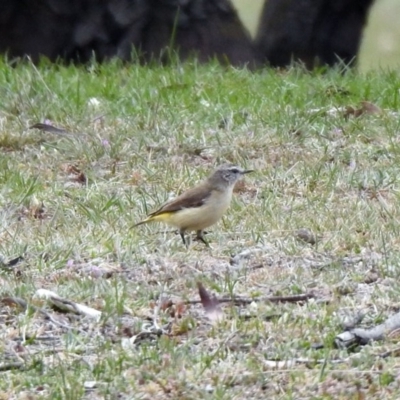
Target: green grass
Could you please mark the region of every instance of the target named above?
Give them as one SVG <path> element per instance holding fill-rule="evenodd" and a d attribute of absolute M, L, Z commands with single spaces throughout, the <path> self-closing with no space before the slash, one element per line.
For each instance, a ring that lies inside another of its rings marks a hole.
<path fill-rule="evenodd" d="M 400 398 L 397 358 L 378 359 L 377 355 L 396 346 L 396 338 L 362 348 L 341 365 L 330 362 L 336 358 L 348 358 L 348 353 L 331 346 L 345 316 L 366 310 L 365 325 L 373 325 L 393 314 L 398 306 L 400 147 L 399 137 L 400 73 L 390 72 L 308 74 L 297 68 L 284 73 L 268 70 L 257 73 L 214 65 L 200 66 L 195 64 L 143 67 L 115 62 L 86 69 L 53 65 L 19 65 L 12 69 L 0 63 L 0 219 L 0 253 L 5 261 L 24 254 L 24 262 L 0 270 L 0 298 L 19 296 L 76 329 L 66 330 L 33 310 L 23 311 L 4 302 L 1 311 L 1 363 L 26 361 L 24 370 L 1 372 L 0 398 L 16 398 L 17 394 L 52 399 L 133 398 L 232 399 L 253 398 L 305 399 Z M 209 250 L 198 242 L 185 249 L 179 236 L 166 227 L 153 225 L 129 228 L 161 203 L 202 179 L 218 164 L 228 161 L 257 170 L 242 183 L 225 218 L 206 235 L 213 249 Z M 225 319 L 212 326 L 200 305 L 182 306 L 179 302 L 198 298 L 197 280 L 219 296 L 252 296 L 289 295 L 313 291 L 318 299 L 301 305 L 257 303 L 247 306 L 223 306 Z M 61 296 L 104 312 L 100 322 L 57 312 L 33 295 L 40 288 L 53 290 Z M 361 100 L 375 103 L 383 112 L 344 117 L 345 106 L 359 107 Z M 302 358 L 312 361 L 276 370 L 269 369 L 264 360 L 289 360 Z M 294 232 L 303 227 L 321 237 L 314 247 L 297 240 Z M 67 130 L 70 134 L 60 135 L 28 128 L 44 120 Z M 231 256 L 251 249 L 260 249 L 238 265 L 229 265 Z M 154 318 L 165 334 L 158 336 L 150 319 Z M 325 343 L 325 350 L 312 350 L 313 343 Z M 377 273 L 378 280 L 365 284 L 370 273 Z M 85 382 L 96 381 L 93 391 L 85 390 Z M 128 339 L 139 335 L 138 343 L 130 344 Z M 323 365 L 311 360 L 327 360 Z"/>

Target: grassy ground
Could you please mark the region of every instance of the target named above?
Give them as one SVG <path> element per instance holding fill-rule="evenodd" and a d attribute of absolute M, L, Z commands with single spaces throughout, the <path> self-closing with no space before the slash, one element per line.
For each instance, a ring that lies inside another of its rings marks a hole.
<path fill-rule="evenodd" d="M 342 331 L 343 318 L 366 311 L 365 326 L 374 326 L 398 310 L 400 159 L 399 127 L 400 73 L 339 74 L 311 75 L 295 69 L 286 73 L 266 70 L 257 74 L 214 66 L 143 67 L 112 64 L 81 69 L 57 66 L 21 66 L 11 69 L 0 63 L 0 219 L 0 252 L 4 263 L 0 268 L 1 329 L 0 366 L 0 399 L 117 399 L 244 399 L 400 399 L 399 364 L 397 357 L 379 358 L 384 351 L 397 348 L 397 335 L 351 353 L 333 348 L 333 337 Z M 207 236 L 211 250 L 196 241 L 187 250 L 173 231 L 158 225 L 129 228 L 165 200 L 204 178 L 218 164 L 229 161 L 257 171 L 239 186 L 228 214 Z M 300 304 L 257 302 L 242 306 L 223 305 L 224 319 L 212 323 L 200 304 L 184 305 L 186 300 L 198 300 L 197 281 L 216 296 L 263 296 L 313 293 L 317 298 Z M 63 297 L 102 311 L 101 321 L 58 311 L 34 295 L 38 289 L 49 289 Z M 298 240 L 295 232 L 303 227 L 319 237 L 315 246 Z M 36 123 L 50 123 L 68 131 L 59 134 L 28 128 Z M 362 101 L 373 102 L 380 110 L 368 105 L 358 118 L 343 107 L 359 108 Z M 233 264 L 232 257 L 248 249 L 251 255 Z M 9 298 L 21 298 L 30 304 L 26 311 Z M 288 361 L 282 368 L 270 368 L 268 360 Z M 6 262 L 22 255 L 24 259 L 8 267 Z M 31 306 L 42 307 L 48 314 L 40 313 Z M 315 343 L 323 343 L 324 349 L 313 349 Z M 15 371 L 5 368 L 17 362 Z"/>

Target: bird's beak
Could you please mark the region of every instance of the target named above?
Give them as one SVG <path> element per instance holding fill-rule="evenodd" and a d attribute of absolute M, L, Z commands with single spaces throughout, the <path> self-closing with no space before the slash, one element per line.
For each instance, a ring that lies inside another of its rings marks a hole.
<path fill-rule="evenodd" d="M 243 174 L 246 174 L 254 172 L 254 170 L 245 170 L 244 169 Z"/>

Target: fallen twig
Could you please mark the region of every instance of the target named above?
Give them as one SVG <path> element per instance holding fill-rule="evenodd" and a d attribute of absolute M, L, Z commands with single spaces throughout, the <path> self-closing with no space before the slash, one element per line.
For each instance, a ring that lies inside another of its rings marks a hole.
<path fill-rule="evenodd" d="M 373 340 L 383 340 L 392 333 L 400 328 L 400 313 L 397 313 L 392 316 L 388 318 L 385 322 L 370 329 L 355 328 L 349 331 L 342 332 L 342 333 L 336 336 L 335 341 L 336 346 L 340 348 L 347 348 L 356 345 L 364 345 L 368 343 Z"/>
<path fill-rule="evenodd" d="M 102 313 L 101 312 L 85 305 L 80 304 L 64 298 L 62 298 L 54 292 L 44 289 L 40 289 L 36 291 L 36 296 L 41 298 L 45 298 L 49 301 L 55 306 L 64 311 L 71 312 L 78 314 L 87 316 L 93 318 L 98 322 L 101 318 Z"/>
<path fill-rule="evenodd" d="M 321 359 L 317 360 L 313 359 L 301 358 L 294 358 L 296 359 L 283 360 L 279 361 L 271 360 L 263 360 L 264 365 L 268 368 L 275 369 L 281 369 L 290 368 L 297 364 L 307 364 L 311 365 L 318 364 L 323 364 L 327 363 L 336 364 L 345 363 L 349 361 L 349 358 L 343 359 L 337 359 L 333 360 Z"/>
<path fill-rule="evenodd" d="M 44 132 L 48 132 L 53 134 L 60 135 L 72 136 L 71 133 L 66 130 L 62 128 L 59 128 L 49 124 L 45 123 L 37 123 L 29 127 L 29 129 L 36 129 L 40 130 Z"/>
<path fill-rule="evenodd" d="M 232 303 L 236 305 L 249 304 L 256 302 L 286 302 L 295 303 L 307 301 L 311 299 L 315 298 L 315 295 L 311 293 L 307 293 L 305 294 L 285 296 L 271 296 L 250 298 L 244 297 L 233 297 L 217 299 L 218 303 Z M 187 304 L 198 304 L 202 302 L 201 300 L 189 300 L 184 303 Z"/>
<path fill-rule="evenodd" d="M 33 305 L 29 305 L 33 310 L 42 314 L 54 324 L 67 329 L 70 330 L 76 330 L 80 332 L 85 333 L 83 330 L 71 326 L 63 323 L 54 318 L 51 314 L 44 309 Z M 7 304 L 15 304 L 19 306 L 24 310 L 28 309 L 28 304 L 24 299 L 16 297 L 6 297 L 1 300 L 2 303 Z"/>
<path fill-rule="evenodd" d="M 400 347 L 399 347 L 392 349 L 385 352 L 379 355 L 379 357 L 384 358 L 386 358 L 390 356 L 394 356 L 396 357 L 400 356 Z"/>

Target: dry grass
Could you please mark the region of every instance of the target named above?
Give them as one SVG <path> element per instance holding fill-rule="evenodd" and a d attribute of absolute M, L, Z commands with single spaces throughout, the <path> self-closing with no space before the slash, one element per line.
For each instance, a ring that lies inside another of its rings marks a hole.
<path fill-rule="evenodd" d="M 15 362 L 24 368 L 2 372 L 0 398 L 98 399 L 102 398 L 213 399 L 271 398 L 282 399 L 325 399 L 400 398 L 397 357 L 379 358 L 379 354 L 396 347 L 397 337 L 359 349 L 352 354 L 333 348 L 333 338 L 342 330 L 343 317 L 366 311 L 365 326 L 375 325 L 398 310 L 399 226 L 399 111 L 400 77 L 397 73 L 311 75 L 296 69 L 283 74 L 269 70 L 256 74 L 213 66 L 138 67 L 114 64 L 81 69 L 44 65 L 37 69 L 29 65 L 9 69 L 5 64 L 0 64 L 0 89 L 3 98 L 0 110 L 0 252 L 5 262 L 23 254 L 24 260 L 13 266 L 1 266 L 1 365 Z M 167 198 L 194 184 L 225 160 L 258 170 L 239 186 L 229 214 L 207 234 L 211 250 L 196 242 L 186 251 L 179 236 L 162 226 L 130 227 Z M 314 292 L 316 299 L 302 304 L 256 302 L 246 306 L 223 306 L 224 320 L 211 324 L 200 305 L 184 305 L 185 300 L 198 299 L 197 281 L 219 296 L 269 296 Z M 103 311 L 101 322 L 61 313 L 34 295 L 39 288 L 53 290 L 61 296 Z M 25 312 L 5 299 L 17 296 L 53 315 L 60 325 L 31 308 Z M 306 228 L 319 237 L 315 246 L 296 239 L 295 231 Z M 68 130 L 59 134 L 27 128 L 42 121 Z M 381 111 L 367 107 L 357 118 L 343 107 L 359 108 L 362 101 L 374 102 Z M 288 360 L 287 368 L 270 369 L 265 360 Z M 244 250 L 254 250 L 248 258 L 233 264 L 231 258 Z M 324 344 L 324 349 L 314 350 L 315 342 Z M 307 359 L 308 363 L 289 363 L 294 360 Z"/>

